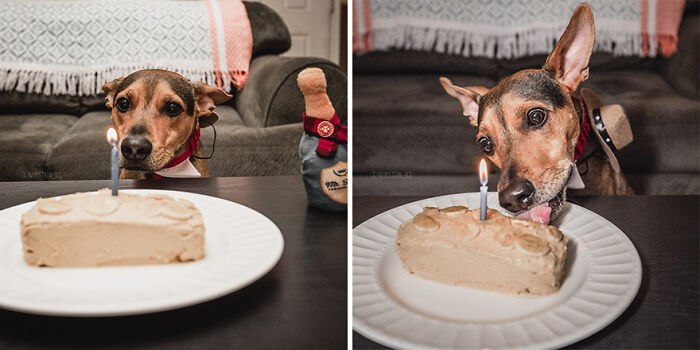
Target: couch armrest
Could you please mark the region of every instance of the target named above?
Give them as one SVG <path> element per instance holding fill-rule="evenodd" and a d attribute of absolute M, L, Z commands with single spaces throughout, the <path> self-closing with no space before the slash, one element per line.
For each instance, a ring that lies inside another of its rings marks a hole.
<path fill-rule="evenodd" d="M 245 86 L 236 96 L 234 103 L 236 108 L 245 124 L 250 127 L 258 127 L 278 125 L 300 122 L 304 111 L 304 99 L 297 85 L 296 76 L 302 70 L 308 67 L 318 67 L 324 71 L 327 81 L 327 91 L 331 101 L 334 105 L 339 118 L 344 122 L 346 118 L 347 106 L 347 78 L 342 69 L 332 62 L 320 58 L 304 57 L 283 57 L 271 55 L 256 57 L 251 62 L 249 73 Z"/>

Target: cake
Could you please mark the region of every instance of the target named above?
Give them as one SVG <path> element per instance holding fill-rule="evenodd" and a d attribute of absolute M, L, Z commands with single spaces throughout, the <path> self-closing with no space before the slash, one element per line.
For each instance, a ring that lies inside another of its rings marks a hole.
<path fill-rule="evenodd" d="M 567 238 L 555 227 L 523 219 L 507 217 L 495 210 L 487 210 L 487 220 L 481 221 L 479 210 L 470 210 L 462 205 L 443 208 L 427 207 L 412 219 L 400 225 L 397 235 L 396 248 L 405 269 L 424 278 L 446 284 L 508 293 L 538 296 L 556 293 L 559 289 L 564 276 Z"/>
<path fill-rule="evenodd" d="M 117 196 L 113 196 L 108 188 L 96 192 L 80 193 L 51 198 L 40 198 L 32 208 L 21 216 L 21 233 L 25 262 L 31 265 L 53 267 L 89 267 L 93 266 L 163 264 L 198 260 L 204 258 L 204 226 L 201 213 L 191 202 L 181 199 L 174 199 L 166 195 L 139 195 L 120 192 Z"/>

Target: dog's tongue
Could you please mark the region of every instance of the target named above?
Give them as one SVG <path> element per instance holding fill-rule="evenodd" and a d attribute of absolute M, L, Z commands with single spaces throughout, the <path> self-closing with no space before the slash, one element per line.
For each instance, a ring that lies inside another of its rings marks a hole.
<path fill-rule="evenodd" d="M 522 218 L 545 224 L 549 223 L 550 216 L 552 209 L 550 208 L 548 203 L 543 203 L 528 210 L 516 216 L 518 218 Z"/>

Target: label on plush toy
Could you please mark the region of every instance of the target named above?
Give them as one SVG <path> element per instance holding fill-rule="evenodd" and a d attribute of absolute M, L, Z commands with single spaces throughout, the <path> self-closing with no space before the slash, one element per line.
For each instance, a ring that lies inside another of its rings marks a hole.
<path fill-rule="evenodd" d="M 337 163 L 333 166 L 328 168 L 322 169 L 320 178 L 322 190 L 329 198 L 338 203 L 347 204 L 347 196 L 348 180 L 347 176 L 348 171 L 347 163 L 342 161 Z"/>

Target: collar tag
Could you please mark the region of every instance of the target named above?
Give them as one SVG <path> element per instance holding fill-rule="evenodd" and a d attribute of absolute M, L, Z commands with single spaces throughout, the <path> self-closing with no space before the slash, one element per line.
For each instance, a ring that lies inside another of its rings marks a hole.
<path fill-rule="evenodd" d="M 161 169 L 160 171 L 154 173 L 163 177 L 172 178 L 188 178 L 201 177 L 201 175 L 191 162 L 189 159 L 188 159 L 173 167 Z"/>

